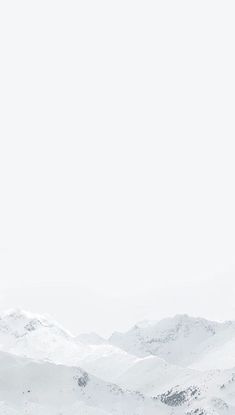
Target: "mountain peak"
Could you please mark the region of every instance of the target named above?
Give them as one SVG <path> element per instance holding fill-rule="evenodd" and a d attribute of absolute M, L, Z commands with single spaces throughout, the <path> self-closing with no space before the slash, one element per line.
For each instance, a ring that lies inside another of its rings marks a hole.
<path fill-rule="evenodd" d="M 230 328 L 228 322 L 222 323 L 211 321 L 197 317 L 192 317 L 186 314 L 178 314 L 173 317 L 163 319 L 159 321 L 147 322 L 137 324 L 125 333 L 113 333 L 110 339 L 110 343 L 119 347 L 130 353 L 140 356 L 157 355 L 165 359 L 170 362 L 177 363 L 182 360 L 182 348 L 187 349 L 190 356 L 192 352 L 192 348 L 196 349 L 198 345 L 204 342 L 210 342 L 210 339 L 226 329 L 235 330 L 230 323 Z"/>
<path fill-rule="evenodd" d="M 50 329 L 65 336 L 70 336 L 70 333 L 69 333 L 48 315 L 44 316 L 26 311 L 19 308 L 15 308 L 4 311 L 0 314 L 0 331 L 4 332 L 10 335 L 14 335 L 16 337 L 22 337 L 35 331 L 45 328 Z"/>

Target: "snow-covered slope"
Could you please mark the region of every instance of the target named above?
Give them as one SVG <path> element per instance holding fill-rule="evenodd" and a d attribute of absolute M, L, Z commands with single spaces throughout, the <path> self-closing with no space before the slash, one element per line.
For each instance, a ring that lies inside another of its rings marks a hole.
<path fill-rule="evenodd" d="M 228 367 L 235 366 L 235 347 L 233 354 L 230 353 L 230 359 L 224 367 L 225 360 L 221 355 L 219 359 L 213 359 L 213 353 L 223 348 L 227 349 L 229 342 L 235 342 L 235 322 L 225 322 L 223 323 L 213 322 L 200 318 L 193 318 L 186 315 L 178 315 L 173 318 L 165 319 L 158 322 L 151 322 L 143 324 L 138 324 L 126 333 L 114 333 L 110 339 L 110 343 L 117 346 L 130 353 L 140 357 L 151 355 L 155 355 L 160 357 L 171 363 L 183 366 L 190 366 L 200 368 L 204 368 L 203 358 L 212 352 L 212 357 L 210 360 L 210 364 L 207 369 Z M 204 358 L 209 362 L 208 358 Z"/>
<path fill-rule="evenodd" d="M 171 412 L 178 414 L 177 409 L 180 414 L 211 414 L 216 415 L 229 414 L 235 414 L 235 369 L 231 369 L 226 371 L 195 372 L 186 380 L 182 379 L 181 383 L 169 388 L 165 392 L 155 395 L 162 400 L 161 401 L 169 406 L 176 408 L 176 412 Z"/>
<path fill-rule="evenodd" d="M 41 315 L 30 313 L 26 311 L 18 309 L 12 309 L 4 312 L 0 314 L 0 332 L 1 334 L 5 333 L 5 336 L 10 338 L 21 338 L 29 333 L 40 330 L 49 331 L 56 336 L 61 336 L 67 338 L 71 336 L 71 334 L 55 321 L 49 317 L 45 317 Z"/>
<path fill-rule="evenodd" d="M 137 415 L 143 415 L 147 412 L 150 415 L 154 415 L 158 411 L 163 414 L 167 414 L 167 410 L 161 402 L 150 398 L 146 398 L 137 392 L 131 392 L 121 388 L 119 386 L 105 382 L 91 375 L 77 367 L 71 367 L 44 362 L 38 362 L 4 353 L 0 351 L 0 401 L 5 403 L 10 408 L 17 411 L 21 414 L 43 415 L 84 414 L 82 406 L 85 406 L 87 413 L 92 413 L 89 409 L 90 407 L 95 414 L 108 413 L 112 413 L 126 415 L 133 413 Z"/>
<path fill-rule="evenodd" d="M 84 349 L 84 346 L 75 342 L 73 336 L 65 330 L 56 322 L 51 319 L 19 310 L 11 310 L 0 314 L 0 350 L 11 352 L 15 354 L 29 357 L 37 359 L 43 359 L 60 363 L 64 362 L 67 363 L 71 358 L 71 364 L 73 363 L 73 359 L 78 353 L 78 349 L 81 355 Z"/>
<path fill-rule="evenodd" d="M 182 384 L 195 377 L 198 372 L 194 370 L 170 364 L 164 360 L 155 356 L 149 356 L 144 358 L 140 358 L 124 373 L 116 379 L 117 383 L 127 388 L 132 388 L 150 396 L 154 396 L 178 384 L 178 383 Z"/>
<path fill-rule="evenodd" d="M 207 343 L 203 353 L 198 354 L 195 358 L 190 367 L 200 370 L 223 369 L 228 369 L 235 366 L 235 337 L 231 335 L 231 339 L 225 339 L 225 335 L 223 338 L 223 333 L 219 333 L 221 334 L 217 336 L 213 344 Z"/>
<path fill-rule="evenodd" d="M 107 342 L 106 340 L 97 334 L 92 332 L 90 333 L 83 333 L 77 336 L 77 341 L 86 344 L 93 345 L 106 344 Z"/>
<path fill-rule="evenodd" d="M 136 356 L 131 356 L 122 350 L 105 342 L 94 341 L 95 335 L 91 336 L 86 336 L 86 341 L 84 339 L 85 336 L 82 336 L 83 341 L 72 335 L 61 327 L 58 323 L 49 318 L 19 310 L 11 310 L 0 314 L 0 350 L 12 353 L 18 355 L 40 360 L 46 360 L 51 362 L 69 365 L 82 365 L 85 369 L 89 369 L 92 373 L 106 379 L 111 380 L 118 376 L 124 371 L 136 360 Z M 109 362 L 112 361 L 112 366 Z"/>
<path fill-rule="evenodd" d="M 0 415 L 149 415 L 235 415 L 235 322 L 220 323 L 189 317 L 185 315 L 163 320 L 159 322 L 141 322 L 126 333 L 114 333 L 108 341 L 95 334 L 74 336 L 52 319 L 17 310 L 11 310 L 0 315 Z"/>
<path fill-rule="evenodd" d="M 137 358 L 118 348 L 106 342 L 94 342 L 95 335 L 86 336 L 86 342 L 83 335 L 83 341 L 67 332 L 56 322 L 50 318 L 32 314 L 21 310 L 11 310 L 0 314 L 0 350 L 12 353 L 13 354 L 38 360 L 42 360 L 71 366 L 79 366 L 87 370 L 92 374 L 110 382 L 114 382 L 117 378 L 134 364 Z"/>

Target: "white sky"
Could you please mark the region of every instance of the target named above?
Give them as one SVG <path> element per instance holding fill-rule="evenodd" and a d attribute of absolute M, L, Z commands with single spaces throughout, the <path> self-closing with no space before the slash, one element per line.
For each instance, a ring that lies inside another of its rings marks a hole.
<path fill-rule="evenodd" d="M 234 1 L 193 1 L 67 0 L 15 1 L 3 0 L 0 4 L 0 231 L 0 308 L 21 307 L 32 311 L 49 313 L 74 332 L 95 330 L 106 335 L 114 329 L 125 329 L 137 320 L 162 317 L 181 312 L 218 319 L 235 319 L 235 161 L 234 121 L 235 105 L 235 5 Z"/>

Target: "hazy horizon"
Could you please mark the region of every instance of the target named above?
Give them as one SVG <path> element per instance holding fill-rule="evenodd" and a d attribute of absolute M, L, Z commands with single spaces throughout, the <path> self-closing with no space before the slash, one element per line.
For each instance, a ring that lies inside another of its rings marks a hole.
<path fill-rule="evenodd" d="M 49 315 L 74 334 L 89 332 L 95 332 L 107 338 L 114 330 L 125 331 L 138 322 L 145 320 L 158 320 L 174 316 L 178 314 L 187 314 L 193 317 L 199 317 L 217 321 L 235 320 L 234 291 L 234 273 L 230 272 L 198 278 L 191 278 L 188 282 L 184 280 L 161 283 L 161 290 L 155 293 L 146 293 L 135 297 L 121 296 L 99 295 L 86 287 L 79 297 L 73 287 L 60 286 L 54 287 L 30 287 L 30 291 L 20 295 L 21 304 L 18 300 L 19 294 L 17 289 L 12 287 L 13 292 L 8 291 L 12 298 L 11 302 L 1 301 L 1 311 L 17 308 L 37 314 Z M 40 304 L 42 297 L 45 305 Z M 76 303 L 78 297 L 80 299 L 79 304 Z"/>
<path fill-rule="evenodd" d="M 234 180 L 235 176 L 234 149 L 235 126 L 234 121 L 235 72 L 234 45 L 234 3 L 213 1 L 181 2 L 129 1 L 46 1 L 34 2 L 26 0 L 22 2 L 4 2 L 0 5 L 1 51 L 0 84 L 1 88 L 0 163 L 0 270 L 1 281 L 0 309 L 19 307 L 34 312 L 51 314 L 72 332 L 95 331 L 103 335 L 109 334 L 113 328 L 125 330 L 137 321 L 145 319 L 158 319 L 181 312 L 218 320 L 235 319 L 235 213 Z"/>
<path fill-rule="evenodd" d="M 0 315 L 4 318 L 10 314 L 15 314 L 25 316 L 29 319 L 40 318 L 44 318 L 49 321 L 53 322 L 59 325 L 63 329 L 69 333 L 73 336 L 77 336 L 85 334 L 96 334 L 107 340 L 109 339 L 111 335 L 119 331 L 115 327 L 108 333 L 102 334 L 93 330 L 89 331 L 76 332 L 70 330 L 64 325 L 62 325 L 60 321 L 55 319 L 55 316 L 46 312 L 42 313 L 32 312 L 31 310 L 27 310 L 19 307 L 4 309 L 0 309 Z M 141 325 L 151 323 L 155 323 L 160 322 L 166 320 L 173 320 L 179 318 L 184 318 L 204 320 L 211 322 L 222 323 L 230 322 L 231 321 L 235 322 L 235 319 L 213 319 L 207 318 L 201 315 L 192 314 L 184 313 L 175 313 L 177 314 L 165 315 L 158 319 L 145 319 L 136 321 L 131 325 L 122 329 L 120 329 L 120 333 L 124 333 L 128 331 L 138 324 Z"/>

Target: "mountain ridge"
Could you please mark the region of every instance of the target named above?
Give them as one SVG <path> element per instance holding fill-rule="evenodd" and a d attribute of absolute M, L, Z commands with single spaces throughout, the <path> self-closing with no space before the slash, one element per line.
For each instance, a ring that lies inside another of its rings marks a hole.
<path fill-rule="evenodd" d="M 183 314 L 157 321 L 143 321 L 138 323 L 125 333 L 115 333 L 107 340 L 94 333 L 82 334 L 75 336 L 50 317 L 15 309 L 0 313 L 0 405 L 1 415 L 22 415 L 157 415 L 191 415 L 235 415 L 235 325 L 233 321 L 218 322 Z M 78 391 L 74 376 L 80 384 Z"/>

